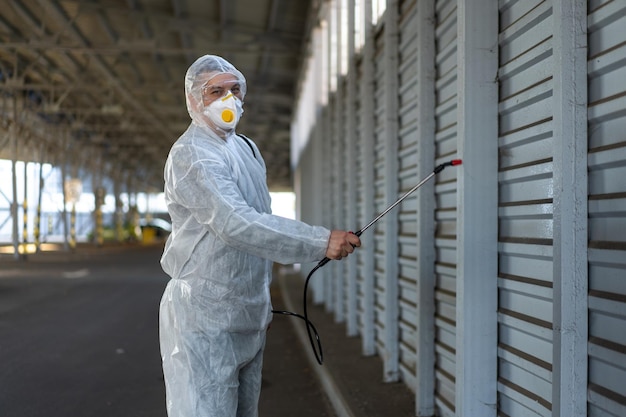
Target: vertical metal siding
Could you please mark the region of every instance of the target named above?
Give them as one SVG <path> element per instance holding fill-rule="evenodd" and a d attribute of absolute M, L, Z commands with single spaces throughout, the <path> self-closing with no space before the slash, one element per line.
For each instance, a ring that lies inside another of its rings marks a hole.
<path fill-rule="evenodd" d="M 350 65 L 348 83 L 347 127 L 348 131 L 348 152 L 347 164 L 349 168 L 347 182 L 348 201 L 346 226 L 354 231 L 358 229 L 360 223 L 358 216 L 361 210 L 362 200 L 357 188 L 358 179 L 361 175 L 362 164 L 359 157 L 360 119 L 360 93 L 359 89 L 360 79 L 356 64 L 356 58 L 353 54 L 350 59 Z M 357 336 L 359 325 L 358 321 L 359 287 L 358 273 L 361 266 L 361 251 L 357 250 L 349 259 L 347 295 L 348 302 L 347 309 L 348 316 L 347 321 L 347 336 Z"/>
<path fill-rule="evenodd" d="M 342 202 L 341 194 L 342 188 L 342 154 L 343 144 L 341 143 L 338 124 L 340 103 L 340 98 L 338 92 L 334 90 L 331 94 L 329 102 L 329 112 L 328 117 L 330 133 L 330 146 L 332 181 L 329 182 L 329 200 L 332 205 L 330 217 L 328 225 L 332 229 L 339 228 L 339 223 L 341 218 Z M 326 308 L 328 312 L 336 313 L 342 302 L 341 281 L 339 278 L 341 266 L 339 262 L 331 262 L 327 265 L 328 273 L 326 284 Z"/>
<path fill-rule="evenodd" d="M 349 203 L 346 197 L 346 183 L 347 171 L 345 161 L 347 132 L 345 123 L 347 114 L 346 109 L 345 78 L 341 77 L 337 80 L 337 91 L 335 95 L 333 118 L 334 135 L 333 136 L 335 144 L 333 155 L 335 165 L 334 196 L 335 205 L 333 227 L 337 229 L 345 230 L 349 226 L 345 223 L 346 219 L 346 208 Z M 332 267 L 335 301 L 334 299 L 333 309 L 336 322 L 345 322 L 346 298 L 346 265 L 347 261 L 339 261 L 330 263 Z"/>
<path fill-rule="evenodd" d="M 398 197 L 398 156 L 399 140 L 398 115 L 399 111 L 398 62 L 398 26 L 399 18 L 398 0 L 387 0 L 387 8 L 385 12 L 384 51 L 385 73 L 385 175 L 385 207 L 394 203 Z M 385 304 L 385 327 L 384 382 L 398 381 L 399 377 L 399 308 L 398 301 L 399 297 L 398 246 L 398 210 L 393 210 L 387 214 L 383 221 L 385 248 L 385 277 L 386 281 Z"/>
<path fill-rule="evenodd" d="M 367 167 L 364 160 L 366 150 L 363 142 L 365 135 L 364 121 L 367 117 L 363 114 L 367 106 L 364 104 L 363 91 L 363 58 L 360 56 L 355 65 L 355 69 L 356 87 L 357 91 L 354 112 L 355 110 L 355 131 L 357 142 L 355 149 L 357 152 L 355 156 L 355 169 L 353 174 L 355 178 L 356 208 L 354 228 L 362 227 L 366 221 L 364 217 L 366 184 L 365 176 Z M 366 247 L 364 244 L 361 249 L 356 251 L 355 257 L 356 271 L 356 284 L 357 308 L 356 312 L 357 316 L 357 332 L 363 337 L 364 322 L 366 306 L 364 301 L 365 297 L 365 279 Z"/>
<path fill-rule="evenodd" d="M 626 1 L 595 0 L 589 2 L 588 31 L 588 117 L 589 139 L 588 145 L 589 199 L 589 325 L 588 364 L 589 376 L 588 399 L 588 415 L 592 417 L 609 416 L 616 417 L 626 415 L 626 392 L 624 385 L 626 374 L 626 236 L 626 149 L 626 63 Z"/>
<path fill-rule="evenodd" d="M 335 104 L 334 95 L 328 96 L 328 103 L 322 115 L 322 123 L 324 127 L 324 148 L 326 155 L 324 171 L 326 176 L 326 181 L 323 183 L 327 185 L 326 195 L 325 216 L 325 221 L 324 225 L 329 228 L 334 228 L 335 214 L 335 208 L 337 203 L 334 186 L 336 179 L 336 168 L 335 151 L 336 141 L 334 138 L 334 120 Z M 331 263 L 324 269 L 323 282 L 323 301 L 327 312 L 332 311 L 334 294 L 334 279 L 333 263 Z"/>
<path fill-rule="evenodd" d="M 374 160 L 375 124 L 374 116 L 376 112 L 375 93 L 375 60 L 374 29 L 371 25 L 367 25 L 365 36 L 366 40 L 363 50 L 363 57 L 360 62 L 361 74 L 360 84 L 361 112 L 361 145 L 360 149 L 362 185 L 361 189 L 363 201 L 361 215 L 363 226 L 375 216 Z M 376 343 L 375 280 L 375 249 L 373 232 L 364 237 L 364 247 L 360 249 L 362 265 L 359 278 L 361 282 L 359 296 L 360 302 L 362 347 L 364 355 L 373 355 L 376 351 Z M 364 20 L 367 22 L 371 21 L 371 3 L 364 10 Z"/>
<path fill-rule="evenodd" d="M 328 182 L 327 198 L 330 206 L 329 215 L 327 226 L 331 229 L 338 228 L 339 214 L 341 211 L 341 181 L 340 150 L 342 147 L 339 138 L 337 125 L 339 101 L 337 91 L 331 93 L 328 106 L 329 140 L 331 181 Z M 326 311 L 330 313 L 335 313 L 339 304 L 339 293 L 338 289 L 339 283 L 337 279 L 339 266 L 337 262 L 331 262 L 325 267 L 327 274 L 325 284 L 325 301 Z"/>
<path fill-rule="evenodd" d="M 567 276 L 560 276 L 558 267 L 557 211 L 556 155 L 559 130 L 554 108 L 559 91 L 552 76 L 564 65 L 553 57 L 559 53 L 554 32 L 555 17 L 552 0 L 498 0 L 500 17 L 498 85 L 499 210 L 498 253 L 498 416 L 555 416 L 560 409 L 557 382 L 559 351 L 557 344 L 559 307 L 568 301 L 555 296 L 558 279 L 567 283 Z M 589 273 L 588 416 L 626 416 L 626 280 L 626 207 L 626 31 L 626 3 L 622 0 L 588 0 L 588 183 Z M 372 31 L 351 76 L 358 79 L 355 105 L 345 102 L 345 94 L 332 95 L 312 134 L 318 146 L 307 146 L 302 157 L 315 159 L 313 166 L 302 161 L 298 173 L 302 186 L 316 191 L 301 203 L 317 207 L 321 215 L 303 207 L 303 216 L 320 218 L 326 226 L 345 227 L 346 205 L 356 204 L 355 227 L 362 226 L 387 207 L 389 196 L 389 148 L 386 125 L 385 24 Z M 435 375 L 434 380 L 435 414 L 441 417 L 464 412 L 455 401 L 455 391 L 461 392 L 461 358 L 456 356 L 457 334 L 462 335 L 461 320 L 457 330 L 457 287 L 457 186 L 455 170 L 445 170 L 432 181 L 435 195 Z M 363 339 L 364 354 L 387 353 L 389 237 L 383 224 L 368 231 L 362 248 L 356 255 L 357 329 Z M 398 174 L 400 193 L 412 186 L 421 169 L 422 147 L 417 138 L 422 124 L 415 119 L 419 100 L 417 32 L 412 26 L 420 0 L 404 0 L 399 2 L 400 22 L 398 88 L 399 112 Z M 411 389 L 419 389 L 416 332 L 419 318 L 417 268 L 421 244 L 416 237 L 419 226 L 418 198 L 411 197 L 398 208 L 399 347 L 401 377 Z M 443 162 L 457 151 L 457 138 L 457 74 L 457 0 L 432 0 L 435 4 L 435 162 Z M 348 112 L 354 112 L 358 149 L 353 173 L 341 168 L 342 157 L 354 143 L 344 141 Z M 336 266 L 324 269 L 324 294 L 329 310 L 337 307 Z M 343 180 L 348 175 L 355 175 L 356 200 L 350 201 L 350 185 Z"/>
<path fill-rule="evenodd" d="M 318 197 L 326 191 L 326 185 L 328 180 L 326 162 L 327 161 L 326 132 L 323 117 L 320 117 L 320 121 L 315 125 L 313 137 L 315 141 L 314 147 L 315 169 L 315 174 L 314 179 L 316 182 L 312 187 L 311 203 L 316 209 L 314 225 L 325 225 L 327 213 L 327 200 Z M 323 303 L 325 278 L 327 271 L 323 269 L 315 273 L 318 275 L 310 284 L 313 294 L 313 301 L 317 304 Z M 308 269 L 304 271 L 308 274 L 311 271 Z M 320 111 L 320 116 L 324 113 Z M 315 266 L 310 266 L 311 269 Z"/>
<path fill-rule="evenodd" d="M 341 104 L 339 117 L 341 127 L 339 140 L 342 142 L 341 165 L 342 182 L 341 199 L 341 212 L 338 221 L 338 226 L 344 230 L 350 230 L 352 226 L 349 216 L 349 210 L 353 202 L 350 195 L 349 182 L 349 178 L 353 175 L 350 168 L 349 163 L 350 142 L 351 134 L 348 123 L 349 113 L 352 110 L 349 104 L 347 88 L 347 78 L 343 77 L 341 81 Z M 346 322 L 348 316 L 350 292 L 348 275 L 349 265 L 354 259 L 349 258 L 339 262 L 340 275 L 336 277 L 340 280 L 342 288 L 342 304 L 336 314 L 336 320 L 339 322 Z"/>
<path fill-rule="evenodd" d="M 399 192 L 403 195 L 417 183 L 417 85 L 417 4 L 416 0 L 407 0 L 400 3 L 399 41 L 399 137 Z M 399 207 L 399 309 L 400 369 L 401 377 L 412 390 L 416 391 L 416 344 L 417 306 L 416 302 L 417 272 L 417 206 L 416 195 L 411 195 Z"/>
<path fill-rule="evenodd" d="M 356 218 L 359 208 L 356 192 L 356 176 L 358 175 L 357 158 L 357 126 L 358 120 L 356 116 L 357 112 L 357 107 L 356 98 L 358 95 L 356 76 L 354 73 L 354 66 L 352 63 L 347 82 L 346 129 L 347 127 L 346 142 L 346 164 L 347 168 L 346 183 L 346 198 L 347 202 L 346 211 L 345 227 L 354 231 L 358 227 Z M 358 334 L 357 327 L 357 298 L 358 294 L 357 289 L 357 271 L 358 265 L 357 252 L 351 255 L 346 266 L 346 324 L 347 336 L 355 336 Z"/>
<path fill-rule="evenodd" d="M 550 416 L 552 397 L 552 253 L 552 75 L 554 64 L 552 57 L 552 10 L 550 1 L 500 1 L 499 136 L 500 161 L 499 188 L 499 272 L 498 276 L 499 300 L 498 398 L 500 412 L 510 416 L 525 415 Z"/>
<path fill-rule="evenodd" d="M 374 73 L 375 77 L 374 106 L 375 111 L 374 118 L 374 184 L 374 202 L 375 212 L 380 213 L 385 209 L 385 139 L 385 94 L 384 71 L 385 67 L 384 52 L 384 38 L 382 29 L 376 34 L 375 43 L 375 56 Z M 385 251 L 385 229 L 381 227 L 375 227 L 367 231 L 373 234 L 375 251 L 374 258 L 374 292 L 376 336 L 377 352 L 382 353 L 385 349 L 385 294 L 386 290 Z"/>
<path fill-rule="evenodd" d="M 455 415 L 455 362 L 456 330 L 456 204 L 455 183 L 451 182 L 448 171 L 443 171 L 436 179 L 435 191 L 436 197 L 436 228 L 435 245 L 436 249 L 435 320 L 435 401 L 437 412 L 444 417 Z M 439 160 L 456 152 L 456 134 L 457 122 L 456 109 L 457 75 L 456 71 L 457 59 L 457 0 L 438 0 L 435 4 L 435 65 L 436 71 L 435 94 L 435 157 Z"/>
<path fill-rule="evenodd" d="M 348 204 L 346 208 L 346 227 L 352 230 L 356 230 L 358 208 L 356 190 L 356 177 L 359 173 L 357 168 L 358 116 L 358 107 L 357 103 L 359 95 L 358 86 L 358 78 L 356 70 L 356 21 L 355 10 L 356 4 L 354 0 L 349 0 L 346 5 L 346 20 L 348 28 L 346 36 L 347 50 L 347 66 L 346 95 L 347 99 L 346 112 L 347 145 L 346 156 L 347 173 L 346 186 Z M 357 277 L 358 261 L 355 252 L 351 257 L 347 266 L 347 273 L 346 277 L 347 283 L 347 313 L 346 328 L 348 337 L 358 335 L 357 320 Z"/>

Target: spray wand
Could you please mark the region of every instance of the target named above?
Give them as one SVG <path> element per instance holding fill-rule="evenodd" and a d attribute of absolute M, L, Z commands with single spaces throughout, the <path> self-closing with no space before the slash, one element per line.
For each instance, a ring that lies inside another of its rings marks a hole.
<path fill-rule="evenodd" d="M 330 258 L 325 257 L 309 273 L 305 281 L 303 301 L 303 305 L 304 315 L 300 315 L 292 312 L 284 311 L 271 311 L 276 314 L 283 314 L 296 316 L 304 320 L 306 324 L 307 332 L 312 349 L 317 361 L 321 365 L 323 362 L 323 355 L 321 343 L 318 333 L 311 321 L 308 319 L 307 302 L 307 294 L 309 281 L 313 274 L 320 268 L 330 262 Z M 360 237 L 362 233 L 373 225 L 410 195 L 422 186 L 437 174 L 444 170 L 448 166 L 455 166 L 463 164 L 461 159 L 453 159 L 453 160 L 443 163 L 435 167 L 433 171 L 416 185 L 408 191 L 366 225 L 353 234 Z M 317 348 L 313 340 L 314 335 L 317 342 Z"/>

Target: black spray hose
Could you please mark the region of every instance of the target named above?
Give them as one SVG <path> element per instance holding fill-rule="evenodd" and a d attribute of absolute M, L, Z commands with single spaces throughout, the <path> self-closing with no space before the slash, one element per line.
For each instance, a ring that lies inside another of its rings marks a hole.
<path fill-rule="evenodd" d="M 280 311 L 272 310 L 272 313 L 295 316 L 301 319 L 305 322 L 310 343 L 317 362 L 321 365 L 323 364 L 323 354 L 321 342 L 319 335 L 313 324 L 308 318 L 307 297 L 309 281 L 313 274 L 319 269 L 328 263 L 332 259 L 325 257 L 310 271 L 305 281 L 303 293 L 303 306 L 304 314 L 302 315 L 287 311 Z M 461 159 L 455 159 L 439 165 L 426 177 L 415 186 L 407 192 L 391 205 L 377 216 L 369 223 L 358 231 L 353 233 L 359 238 L 363 232 L 369 228 L 405 199 L 437 174 L 444 170 L 448 166 L 454 166 L 463 164 Z M 314 342 L 313 336 L 317 344 Z"/>

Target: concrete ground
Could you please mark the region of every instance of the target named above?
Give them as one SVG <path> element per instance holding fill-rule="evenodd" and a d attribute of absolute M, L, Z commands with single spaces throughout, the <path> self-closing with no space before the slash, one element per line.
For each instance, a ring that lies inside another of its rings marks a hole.
<path fill-rule="evenodd" d="M 109 417 L 165 417 L 165 399 L 158 344 L 158 304 L 167 279 L 158 262 L 162 246 L 118 245 L 106 248 L 80 247 L 73 252 L 55 252 L 36 254 L 19 261 L 7 256 L 0 257 L 0 357 L 4 358 L 0 371 L 0 416 L 5 417 Z M 259 412 L 261 417 L 346 417 L 401 417 L 414 415 L 412 395 L 403 384 L 382 384 L 382 368 L 379 358 L 360 356 L 360 341 L 355 338 L 346 338 L 343 325 L 337 323 L 319 306 L 310 306 L 310 315 L 322 339 L 325 363 L 321 367 L 312 358 L 303 322 L 292 317 L 276 316 L 268 334 Z M 302 279 L 282 272 L 271 290 L 275 309 L 290 309 L 301 313 Z"/>

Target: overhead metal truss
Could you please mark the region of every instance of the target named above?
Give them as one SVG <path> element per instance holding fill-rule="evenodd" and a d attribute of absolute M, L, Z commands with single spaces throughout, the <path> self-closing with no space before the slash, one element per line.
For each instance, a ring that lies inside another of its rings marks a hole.
<path fill-rule="evenodd" d="M 246 76 L 248 83 L 245 112 L 239 131 L 255 139 L 267 158 L 269 188 L 277 191 L 291 189 L 289 138 L 293 104 L 310 25 L 309 18 L 322 1 L 308 0 L 220 0 L 6 0 L 0 10 L 0 158 L 48 162 L 55 163 L 68 158 L 76 169 L 94 169 L 89 162 L 97 157 L 106 159 L 99 169 L 110 168 L 104 175 L 131 175 L 146 191 L 162 189 L 162 169 L 169 147 L 191 122 L 184 103 L 183 82 L 186 69 L 198 57 L 207 53 L 221 55 L 235 64 Z M 17 151 L 10 146 L 12 135 L 16 135 Z"/>

